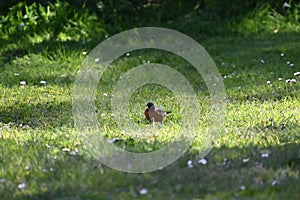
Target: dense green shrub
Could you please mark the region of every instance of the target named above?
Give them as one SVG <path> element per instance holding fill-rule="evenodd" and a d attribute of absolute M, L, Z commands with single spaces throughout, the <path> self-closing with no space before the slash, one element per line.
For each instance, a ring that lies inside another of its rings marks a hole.
<path fill-rule="evenodd" d="M 75 40 L 86 39 L 96 34 L 103 33 L 104 35 L 104 31 L 102 22 L 95 13 L 91 13 L 83 4 L 81 9 L 76 9 L 70 5 L 67 1 L 60 1 L 58 0 L 54 3 L 49 3 L 46 5 L 39 3 L 33 3 L 29 5 L 23 2 L 19 2 L 10 8 L 6 15 L 1 16 L 0 26 L 2 38 L 8 37 L 25 36 L 30 38 L 34 38 L 35 42 L 39 42 L 45 39 L 55 39 L 63 41 L 70 40 Z"/>
<path fill-rule="evenodd" d="M 43 0 L 33 1 L 30 0 L 25 2 L 11 1 L 1 1 L 0 6 L 0 38 L 15 38 L 24 37 L 33 42 L 39 42 L 50 39 L 54 40 L 63 41 L 74 40 L 72 41 L 87 40 L 96 37 L 102 38 L 108 35 L 114 34 L 132 28 L 146 26 L 156 26 L 172 28 L 181 31 L 193 29 L 194 32 L 210 35 L 223 34 L 232 31 L 246 33 L 255 33 L 280 29 L 298 30 L 299 24 L 299 17 L 300 3 L 296 3 L 290 0 L 289 2 L 272 0 L 263 1 L 255 0 L 246 1 L 230 0 L 192 0 L 188 1 L 182 0 L 104 0 L 84 0 L 80 1 L 62 0 L 57 0 L 53 3 L 50 1 Z"/>

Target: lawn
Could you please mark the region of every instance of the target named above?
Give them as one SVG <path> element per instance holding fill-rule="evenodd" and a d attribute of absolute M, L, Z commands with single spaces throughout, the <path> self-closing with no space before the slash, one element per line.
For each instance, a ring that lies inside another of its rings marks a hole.
<path fill-rule="evenodd" d="M 75 18 L 79 23 L 64 32 L 47 34 L 26 23 L 24 32 L 13 29 L 2 17 L 1 27 L 7 31 L 1 31 L 0 50 L 0 199 L 173 199 L 300 199 L 300 75 L 297 75 L 300 70 L 300 28 L 299 21 L 294 22 L 295 10 L 299 10 L 299 4 L 290 4 L 297 8 L 288 10 L 286 15 L 269 8 L 271 4 L 259 8 L 237 20 L 233 19 L 201 22 L 212 16 L 184 15 L 178 18 L 177 23 L 166 20 L 157 24 L 150 20 L 149 25 L 145 20 L 140 24 L 144 26 L 160 26 L 175 29 L 191 37 L 204 47 L 216 64 L 223 81 L 226 93 L 223 127 L 218 137 L 214 137 L 214 148 L 203 157 L 201 153 L 203 138 L 200 136 L 191 141 L 188 150 L 177 160 L 165 168 L 145 173 L 129 173 L 116 170 L 105 165 L 91 155 L 74 121 L 72 112 L 74 83 L 83 63 L 91 51 L 103 40 L 119 32 L 133 27 L 126 25 L 121 28 L 116 26 L 95 28 L 95 33 L 86 31 L 84 38 L 77 29 L 91 28 L 93 24 L 84 23 L 89 16 L 82 11 L 80 17 Z M 122 132 L 115 123 L 111 105 L 114 87 L 122 76 L 139 65 L 150 63 L 157 63 L 167 65 L 178 71 L 188 80 L 199 99 L 201 114 L 198 120 L 198 132 L 206 133 L 210 126 L 210 95 L 204 80 L 191 64 L 176 55 L 164 51 L 147 49 L 130 52 L 117 59 L 104 73 L 97 86 L 95 100 L 98 121 L 104 127 L 103 134 L 108 139 L 122 138 L 114 143 L 117 147 L 134 152 L 151 152 L 161 148 L 172 140 L 182 120 L 180 102 L 177 96 L 167 88 L 157 84 L 149 84 L 137 89 L 130 98 L 129 107 L 125 109 L 131 122 L 146 130 L 153 128 L 145 121 L 144 110 L 147 102 L 151 100 L 165 109 L 174 111 L 166 118 L 157 137 L 146 137 L 140 134 L 132 135 Z M 56 5 L 58 14 L 63 7 Z M 37 6 L 29 9 L 44 10 Z"/>

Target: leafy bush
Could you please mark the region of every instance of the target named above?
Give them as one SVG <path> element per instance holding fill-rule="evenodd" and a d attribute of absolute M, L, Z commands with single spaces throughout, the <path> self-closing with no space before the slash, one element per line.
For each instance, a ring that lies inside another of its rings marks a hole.
<path fill-rule="evenodd" d="M 273 7 L 269 4 L 265 4 L 256 9 L 241 20 L 238 27 L 239 31 L 245 33 L 275 32 L 276 33 L 279 31 L 299 31 L 300 29 L 299 13 L 300 9 L 300 3 L 294 5 L 290 0 L 290 4 L 286 2 L 279 7 Z"/>
<path fill-rule="evenodd" d="M 2 38 L 26 36 L 35 42 L 40 42 L 45 39 L 56 39 L 61 41 L 87 39 L 96 34 L 104 33 L 103 25 L 101 21 L 95 13 L 90 13 L 88 9 L 85 8 L 85 4 L 83 4 L 81 9 L 76 9 L 70 6 L 69 2 L 57 0 L 55 3 L 51 3 L 44 5 L 35 2 L 28 6 L 25 2 L 20 2 L 11 7 L 6 15 L 1 17 L 0 26 L 1 31 L 0 35 Z"/>
<path fill-rule="evenodd" d="M 0 4 L 4 7 L 0 9 L 0 38 L 8 39 L 23 38 L 35 43 L 47 40 L 69 41 L 90 40 L 95 37 L 103 37 L 136 27 L 149 26 L 157 26 L 170 28 L 185 32 L 193 32 L 197 35 L 202 34 L 211 36 L 219 34 L 222 35 L 235 31 L 241 33 L 254 33 L 275 31 L 279 29 L 295 30 L 299 30 L 299 17 L 300 3 L 269 0 L 262 2 L 258 0 L 251 0 L 244 2 L 237 0 L 193 0 L 189 1 L 179 0 L 158 0 L 154 1 L 148 0 L 85 0 L 81 1 L 61 0 L 57 0 L 53 3 L 44 0 L 32 1 L 30 0 L 25 2 L 18 2 L 12 5 L 14 1 Z M 8 11 L 3 8 L 10 6 Z M 284 7 L 284 4 L 290 5 Z"/>

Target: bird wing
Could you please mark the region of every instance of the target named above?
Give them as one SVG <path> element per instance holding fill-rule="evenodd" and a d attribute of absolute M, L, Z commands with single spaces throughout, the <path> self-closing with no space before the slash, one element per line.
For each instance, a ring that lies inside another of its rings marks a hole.
<path fill-rule="evenodd" d="M 157 107 L 153 106 L 149 109 L 149 113 L 150 119 L 154 120 L 154 122 L 162 122 L 164 117 L 167 116 L 167 113 L 163 110 Z"/>
<path fill-rule="evenodd" d="M 157 107 L 155 107 L 155 112 L 156 112 L 165 117 L 166 115 L 167 117 L 167 112 Z"/>

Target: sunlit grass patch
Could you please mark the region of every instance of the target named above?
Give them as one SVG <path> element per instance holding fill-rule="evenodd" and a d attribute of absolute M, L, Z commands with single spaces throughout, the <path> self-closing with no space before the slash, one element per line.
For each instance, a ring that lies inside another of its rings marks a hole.
<path fill-rule="evenodd" d="M 183 29 L 201 44 L 209 53 L 215 62 L 223 79 L 227 95 L 224 104 L 226 110 L 222 128 L 215 132 L 209 132 L 214 123 L 211 119 L 210 95 L 203 79 L 191 65 L 181 58 L 170 53 L 151 49 L 129 52 L 116 60 L 104 73 L 98 84 L 94 102 L 97 121 L 102 130 L 96 133 L 101 135 L 106 143 L 131 152 L 144 153 L 157 151 L 176 139 L 185 124 L 181 102 L 168 88 L 155 84 L 148 84 L 140 87 L 130 97 L 128 106 L 121 109 L 126 113 L 130 129 L 120 126 L 117 121 L 118 113 L 114 113 L 111 104 L 114 88 L 118 81 L 128 78 L 124 74 L 140 64 L 159 63 L 168 65 L 185 76 L 192 86 L 198 98 L 200 115 L 196 119 L 191 111 L 188 119 L 197 120 L 196 131 L 183 132 L 187 137 L 191 133 L 196 134 L 187 151 L 178 160 L 167 167 L 150 173 L 138 174 L 123 173 L 105 166 L 87 149 L 89 140 L 82 136 L 83 132 L 74 125 L 72 109 L 72 90 L 74 81 L 83 61 L 95 45 L 104 38 L 105 27 L 92 29 L 94 26 L 85 13 L 76 24 L 67 19 L 66 29 L 58 30 L 56 41 L 55 32 L 44 32 L 48 26 L 41 26 L 39 34 L 30 29 L 37 27 L 24 20 L 24 31 L 19 30 L 22 17 L 14 18 L 13 29 L 1 29 L 0 72 L 0 199 L 198 199 L 299 199 L 300 129 L 299 74 L 300 68 L 298 22 L 296 18 L 297 5 L 291 3 L 292 7 L 284 8 L 286 15 L 268 6 L 248 12 L 241 20 L 231 24 L 226 20 L 206 22 L 201 21 L 200 5 L 184 17 L 180 16 L 183 23 L 168 20 L 167 24 Z M 149 124 L 144 115 L 145 106 L 149 100 L 165 110 L 172 111 L 161 124 Z M 206 156 L 199 154 L 207 146 L 203 143 L 207 137 L 214 147 Z M 95 40 L 92 39 L 93 31 L 102 32 Z M 44 8 L 32 6 L 30 9 L 41 12 Z M 114 31 L 121 30 L 124 26 L 112 27 Z M 150 19 L 140 19 L 142 24 Z M 38 25 L 46 18 L 39 18 Z M 9 14 L 16 17 L 13 9 Z M 2 18 L 1 28 L 6 18 Z M 216 28 L 214 24 L 223 24 Z M 117 11 L 113 16 L 120 16 Z M 215 33 L 216 29 L 222 33 Z M 90 32 L 83 33 L 91 28 Z"/>

